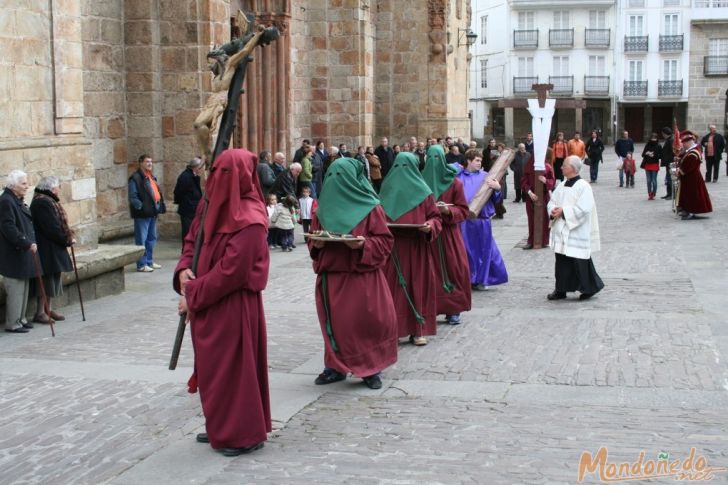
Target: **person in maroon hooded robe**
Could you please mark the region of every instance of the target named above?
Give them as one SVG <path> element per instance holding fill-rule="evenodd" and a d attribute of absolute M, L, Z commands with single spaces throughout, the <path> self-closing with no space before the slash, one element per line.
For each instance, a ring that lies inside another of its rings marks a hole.
<path fill-rule="evenodd" d="M 549 222 L 549 218 L 546 208 L 550 199 L 550 193 L 553 189 L 555 184 L 555 173 L 549 162 L 551 158 L 551 149 L 548 147 L 546 157 L 544 175 L 537 176 L 543 185 L 543 201 L 539 202 L 539 198 L 536 194 L 536 183 L 537 179 L 534 164 L 533 154 L 530 156 L 523 169 L 523 175 L 521 179 L 521 192 L 526 203 L 526 208 L 528 223 L 528 237 L 527 244 L 522 248 L 525 250 L 533 249 L 534 238 L 535 228 L 534 213 L 537 208 L 542 212 L 542 227 L 540 228 L 542 235 L 542 248 L 547 247 L 550 235 Z"/>
<path fill-rule="evenodd" d="M 183 252 L 174 274 L 174 289 L 182 295 L 178 311 L 188 314 L 195 356 L 195 370 L 189 384 L 191 393 L 198 387 L 208 432 L 197 435 L 197 441 L 207 443 L 227 456 L 235 456 L 261 448 L 271 430 L 266 341 L 266 326 L 261 292 L 267 284 L 269 265 L 269 253 L 267 243 L 267 213 L 256 172 L 257 158 L 252 152 L 231 149 L 224 152 L 216 160 L 207 184 L 207 209 L 202 228 L 200 222 L 205 204 L 201 204 L 189 232 L 185 238 Z M 199 230 L 203 230 L 203 241 L 196 274 L 191 272 L 195 238 Z"/>
<path fill-rule="evenodd" d="M 683 145 L 685 152 L 681 159 L 678 171 L 678 175 L 680 180 L 679 195 L 679 199 L 677 205 L 683 220 L 693 219 L 697 218 L 696 214 L 700 214 L 712 212 L 712 204 L 703 178 L 700 171 L 701 159 L 700 145 L 697 144 L 695 136 L 690 132 L 685 132 L 680 139 Z"/>
<path fill-rule="evenodd" d="M 419 170 L 419 161 L 411 152 L 400 152 L 382 185 L 380 193 L 381 204 L 390 223 L 409 225 L 411 227 L 389 227 L 395 238 L 395 242 L 391 257 L 385 271 L 394 303 L 398 325 L 398 334 L 400 338 L 409 336 L 411 342 L 417 345 L 427 345 L 427 335 L 436 335 L 437 286 L 439 279 L 435 272 L 436 264 L 429 245 L 441 232 L 441 219 L 432 191 L 425 182 Z"/>
<path fill-rule="evenodd" d="M 426 163 L 422 176 L 436 199 L 442 222 L 442 231 L 431 245 L 434 260 L 437 264 L 436 274 L 440 277 L 437 286 L 437 298 L 436 313 L 445 315 L 446 322 L 452 325 L 460 324 L 460 312 L 471 310 L 471 283 L 469 263 L 460 225 L 469 215 L 469 208 L 462 182 L 457 177 L 459 165 L 447 164 L 443 148 L 439 145 L 432 145 L 427 152 Z"/>
<path fill-rule="evenodd" d="M 312 221 L 312 230 L 325 230 L 331 234 L 348 234 L 359 238 L 345 241 L 308 240 L 316 278 L 316 303 L 325 349 L 324 361 L 325 369 L 315 380 L 316 385 L 325 385 L 345 379 L 348 372 L 360 377 L 370 389 L 382 388 L 379 372 L 397 361 L 397 323 L 393 301 L 383 270 L 390 256 L 394 238 L 387 227 L 385 214 L 360 162 L 351 158 L 341 158 L 333 162 L 326 174 L 319 207 Z"/>

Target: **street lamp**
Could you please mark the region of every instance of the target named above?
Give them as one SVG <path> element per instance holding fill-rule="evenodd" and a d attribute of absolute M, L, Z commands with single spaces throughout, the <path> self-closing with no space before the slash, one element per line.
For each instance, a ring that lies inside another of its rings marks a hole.
<path fill-rule="evenodd" d="M 468 28 L 469 29 L 458 29 L 459 38 L 458 41 L 458 46 L 472 46 L 475 42 L 478 36 L 472 30 Z M 465 43 L 462 41 L 465 40 Z"/>

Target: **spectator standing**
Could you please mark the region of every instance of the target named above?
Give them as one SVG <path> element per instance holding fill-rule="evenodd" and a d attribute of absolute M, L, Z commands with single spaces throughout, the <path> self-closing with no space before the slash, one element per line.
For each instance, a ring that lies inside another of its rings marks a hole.
<path fill-rule="evenodd" d="M 6 294 L 6 306 L 5 331 L 13 333 L 26 333 L 34 326 L 25 318 L 29 293 L 29 282 L 36 274 L 33 260 L 37 247 L 31 212 L 23 201 L 28 189 L 27 174 L 20 170 L 12 170 L 7 177 L 5 188 L 0 198 L 0 273 L 3 277 L 3 282 Z"/>
<path fill-rule="evenodd" d="M 631 152 L 623 159 L 623 170 L 625 178 L 625 188 L 634 188 L 634 178 L 636 171 L 635 161 Z"/>
<path fill-rule="evenodd" d="M 366 156 L 368 160 L 370 171 L 371 182 L 374 189 L 378 194 L 381 187 L 382 179 L 382 175 L 381 162 L 377 156 L 372 151 L 371 147 L 367 148 Z"/>
<path fill-rule="evenodd" d="M 719 167 L 723 152 L 725 148 L 725 139 L 721 134 L 717 133 L 715 125 L 709 125 L 709 133 L 702 138 L 701 143 L 705 155 L 706 169 L 705 182 L 711 182 L 715 183 L 718 181 Z"/>
<path fill-rule="evenodd" d="M 579 157 L 583 162 L 586 157 L 586 149 L 585 144 L 581 138 L 581 133 L 578 131 L 574 133 L 574 138 L 570 140 L 567 144 L 568 151 L 569 155 L 574 155 Z"/>
<path fill-rule="evenodd" d="M 615 142 L 615 151 L 619 159 L 618 165 L 617 165 L 619 173 L 619 187 L 624 187 L 624 178 L 623 161 L 628 153 L 634 153 L 634 144 L 633 140 L 629 137 L 629 133 L 625 130 L 622 137 Z"/>
<path fill-rule="evenodd" d="M 67 215 L 60 203 L 60 187 L 59 178 L 52 176 L 46 176 L 39 181 L 35 189 L 33 200 L 30 207 L 38 248 L 38 254 L 43 272 L 42 280 L 47 300 L 49 314 L 46 315 L 40 290 L 36 288 L 37 306 L 36 313 L 33 321 L 40 323 L 51 323 L 51 319 L 55 321 L 65 320 L 64 316 L 52 310 L 52 299 L 60 296 L 64 293 L 60 273 L 73 271 L 73 266 L 70 258 L 67 249 L 75 243 L 74 235 L 69 226 Z"/>
<path fill-rule="evenodd" d="M 304 155 L 300 162 L 302 169 L 298 178 L 298 184 L 297 191 L 300 193 L 304 187 L 308 187 L 313 194 L 313 163 L 312 165 L 313 149 L 311 146 L 307 146 L 304 150 Z"/>
<path fill-rule="evenodd" d="M 523 177 L 524 169 L 531 156 L 527 151 L 524 143 L 519 143 L 518 147 L 513 160 L 510 165 L 511 170 L 513 171 L 515 195 L 514 203 L 519 203 L 526 198 L 522 196 L 521 181 Z"/>
<path fill-rule="evenodd" d="M 531 132 L 528 132 L 526 136 L 525 147 L 527 152 L 533 157 L 534 155 L 534 149 L 533 136 Z"/>
<path fill-rule="evenodd" d="M 278 204 L 276 194 L 271 193 L 266 196 L 266 206 L 268 218 L 268 233 L 267 240 L 269 249 L 275 249 L 279 243 L 278 230 L 275 226 L 272 220 L 277 204 Z"/>
<path fill-rule="evenodd" d="M 662 129 L 662 135 L 665 140 L 662 146 L 660 165 L 666 168 L 665 181 L 666 191 L 666 195 L 661 198 L 667 200 L 672 199 L 673 193 L 672 194 L 673 185 L 672 180 L 671 165 L 674 161 L 673 140 L 674 140 L 672 130 L 669 126 Z"/>
<path fill-rule="evenodd" d="M 413 150 L 413 152 L 419 161 L 419 168 L 421 172 L 425 169 L 427 155 L 424 142 L 419 142 L 416 149 Z"/>
<path fill-rule="evenodd" d="M 460 153 L 459 145 L 454 144 L 450 146 L 450 150 L 445 157 L 446 163 L 449 164 L 460 165 L 458 166 L 462 167 L 466 165 L 464 154 Z"/>
<path fill-rule="evenodd" d="M 554 171 L 556 179 L 563 181 L 564 177 L 561 168 L 565 158 L 568 156 L 568 147 L 565 141 L 563 132 L 558 132 L 556 140 L 551 147 L 554 159 L 553 162 Z"/>
<path fill-rule="evenodd" d="M 642 153 L 643 160 L 642 161 L 641 166 L 646 172 L 648 195 L 648 200 L 654 200 L 657 188 L 657 176 L 659 169 L 662 149 L 659 144 L 657 132 L 652 134 Z"/>
<path fill-rule="evenodd" d="M 178 205 L 177 211 L 181 222 L 181 235 L 183 241 L 191 225 L 197 209 L 198 204 L 202 197 L 202 193 L 199 173 L 203 170 L 203 160 L 197 157 L 188 162 L 186 169 L 178 176 L 174 190 L 174 203 Z M 269 166 L 270 176 L 272 184 L 272 171 Z M 260 169 L 257 174 L 260 176 Z"/>
<path fill-rule="evenodd" d="M 591 135 L 586 144 L 586 151 L 590 168 L 590 179 L 591 183 L 596 183 L 598 178 L 599 164 L 602 163 L 602 154 L 604 150 L 604 146 L 602 141 L 599 136 L 598 132 L 596 130 L 592 130 Z"/>
<path fill-rule="evenodd" d="M 271 193 L 273 193 L 277 196 L 279 201 L 283 201 L 288 196 L 293 197 L 294 201 L 296 199 L 296 195 L 298 188 L 298 180 L 300 173 L 301 175 L 302 167 L 300 163 L 293 163 L 290 167 L 283 172 L 277 177 L 275 182 L 271 189 Z"/>
<path fill-rule="evenodd" d="M 294 242 L 294 231 L 296 219 L 295 211 L 297 203 L 295 197 L 291 196 L 286 196 L 277 204 L 274 212 L 271 218 L 274 227 L 278 229 L 279 239 L 280 245 L 283 252 L 290 252 L 295 247 Z"/>
<path fill-rule="evenodd" d="M 139 158 L 139 169 L 133 173 L 128 182 L 128 197 L 130 214 L 134 221 L 135 244 L 145 247 L 145 252 L 137 262 L 137 272 L 151 272 L 162 267 L 153 261 L 153 254 L 157 239 L 157 216 L 166 212 L 164 200 L 156 178 L 153 174 L 153 166 L 152 157 L 142 154 Z"/>
<path fill-rule="evenodd" d="M 306 152 L 306 148 L 310 146 L 310 140 L 305 138 L 302 142 L 301 146 L 295 151 L 292 163 L 300 163 Z M 284 158 L 285 160 L 285 155 Z"/>
<path fill-rule="evenodd" d="M 276 152 L 273 158 L 273 163 L 271 166 L 272 169 L 276 178 L 283 172 L 286 170 L 286 162 L 285 155 L 281 152 Z"/>
<path fill-rule="evenodd" d="M 302 196 L 298 199 L 299 215 L 299 222 L 303 227 L 303 233 L 309 233 L 313 216 L 317 209 L 317 201 L 311 197 L 310 189 L 307 187 L 302 188 Z"/>
<path fill-rule="evenodd" d="M 326 161 L 328 157 L 323 140 L 316 141 L 316 148 L 313 155 L 312 162 L 312 172 L 313 176 L 312 178 L 313 190 L 312 197 L 317 199 L 320 193 L 323 181 L 324 167 Z"/>
<path fill-rule="evenodd" d="M 272 153 L 268 150 L 260 152 L 257 165 L 256 170 L 264 197 L 266 197 L 275 181 L 276 175 L 272 167 Z"/>
<path fill-rule="evenodd" d="M 389 147 L 388 138 L 384 137 L 380 140 L 380 144 L 376 149 L 374 153 L 378 158 L 381 164 L 381 176 L 385 178 L 391 168 L 395 157 L 394 153 L 391 147 Z"/>

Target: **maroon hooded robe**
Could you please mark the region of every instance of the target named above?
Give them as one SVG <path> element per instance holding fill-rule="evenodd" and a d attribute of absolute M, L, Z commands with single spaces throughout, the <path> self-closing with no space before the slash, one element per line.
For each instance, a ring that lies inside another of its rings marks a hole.
<path fill-rule="evenodd" d="M 437 295 L 436 285 L 440 278 L 435 272 L 436 263 L 429 245 L 441 231 L 441 219 L 433 196 L 429 195 L 421 203 L 392 222 L 400 224 L 419 224 L 428 223 L 432 229 L 428 234 L 415 229 L 404 229 L 390 228 L 395 238 L 393 254 L 396 250 L 402 272 L 407 284 L 407 290 L 416 309 L 424 319 L 424 325 L 418 322 L 403 290 L 402 290 L 392 257 L 387 265 L 385 272 L 393 298 L 398 324 L 398 337 L 436 335 Z"/>
<path fill-rule="evenodd" d="M 549 221 L 549 217 L 547 211 L 547 205 L 550 200 L 550 196 L 549 192 L 554 189 L 555 181 L 555 177 L 554 170 L 548 162 L 545 163 L 544 175 L 546 179 L 543 190 L 543 201 L 537 206 L 529 196 L 527 191 L 532 191 L 536 193 L 536 186 L 537 176 L 534 167 L 533 156 L 530 156 L 525 165 L 523 175 L 521 179 L 521 190 L 526 204 L 526 208 L 528 223 L 528 244 L 533 245 L 535 228 L 534 227 L 534 212 L 538 206 L 542 213 L 542 226 L 540 229 L 542 232 L 542 246 L 547 248 L 550 236 Z"/>
<path fill-rule="evenodd" d="M 440 197 L 438 201 L 450 204 L 450 214 L 441 213 L 442 231 L 439 236 L 441 242 L 445 267 L 442 268 L 440 249 L 436 240 L 431 245 L 435 265 L 437 297 L 436 314 L 455 315 L 471 310 L 471 286 L 469 265 L 465 246 L 459 224 L 468 217 L 469 207 L 465 195 L 462 182 L 456 178 L 453 183 Z M 454 288 L 449 293 L 444 289 L 442 270 L 446 271 L 449 281 Z"/>
<path fill-rule="evenodd" d="M 328 243 L 322 248 L 315 248 L 310 240 L 309 245 L 315 273 L 317 273 L 316 294 L 317 311 L 325 344 L 324 366 L 345 374 L 351 373 L 358 377 L 366 377 L 376 374 L 397 361 L 397 325 L 394 307 L 383 269 L 389 257 L 394 240 L 386 224 L 386 216 L 381 206 L 376 206 L 350 233 L 355 236 L 366 237 L 363 249 L 351 249 L 343 243 Z M 338 351 L 333 351 L 327 331 L 327 306 L 329 311 L 332 332 Z M 324 289 L 322 283 L 322 272 L 327 274 L 327 302 L 324 302 Z M 313 232 L 322 228 L 315 214 L 311 224 Z"/>
<path fill-rule="evenodd" d="M 197 385 L 206 422 L 206 429 L 212 449 L 250 447 L 264 441 L 271 430 L 266 341 L 266 326 L 261 291 L 266 287 L 269 265 L 269 252 L 267 244 L 267 214 L 255 169 L 258 157 L 244 150 L 227 150 L 216 160 L 215 169 L 207 183 L 209 206 L 204 227 L 204 240 L 195 279 L 188 281 L 185 287 L 195 359 L 195 372 L 190 381 L 191 390 Z M 178 274 L 191 266 L 196 235 L 200 227 L 200 218 L 204 204 L 200 204 L 197 215 L 184 242 L 183 253 L 174 273 L 174 289 L 180 293 Z"/>

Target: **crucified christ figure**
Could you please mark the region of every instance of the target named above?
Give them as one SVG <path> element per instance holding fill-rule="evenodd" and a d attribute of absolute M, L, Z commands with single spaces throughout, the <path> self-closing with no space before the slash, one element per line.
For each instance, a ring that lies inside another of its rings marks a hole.
<path fill-rule="evenodd" d="M 213 50 L 207 55 L 210 69 L 214 75 L 212 82 L 212 93 L 193 124 L 199 149 L 204 157 L 207 166 L 209 165 L 211 156 L 210 135 L 218 130 L 220 118 L 228 102 L 228 91 L 235 71 L 240 62 L 248 56 L 258 44 L 266 31 L 263 27 L 259 26 L 255 34 L 250 33 L 243 37 L 234 40 L 218 49 Z M 238 11 L 236 18 L 236 23 L 241 32 L 247 32 L 250 25 L 243 11 Z"/>

